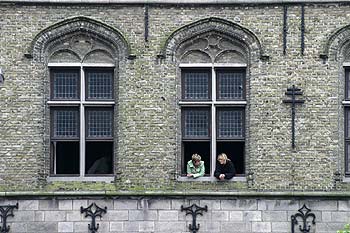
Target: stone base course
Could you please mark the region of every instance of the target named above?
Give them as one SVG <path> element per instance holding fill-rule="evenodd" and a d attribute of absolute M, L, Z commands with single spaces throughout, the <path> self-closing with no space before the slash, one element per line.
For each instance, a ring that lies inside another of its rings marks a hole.
<path fill-rule="evenodd" d="M 291 232 L 291 216 L 297 213 L 299 208 L 306 204 L 316 216 L 316 225 L 311 226 L 311 232 L 324 233 L 334 233 L 338 230 L 342 229 L 345 224 L 350 222 L 350 200 L 326 200 L 310 198 L 302 199 L 292 199 L 240 198 L 233 198 L 197 197 L 193 198 L 181 197 L 176 198 L 146 197 L 131 197 L 127 198 L 109 199 L 102 200 L 98 198 L 78 199 L 73 198 L 69 199 L 51 198 L 43 200 L 33 199 L 8 200 L 4 199 L 1 204 L 18 202 L 20 208 L 14 211 L 14 217 L 8 217 L 8 223 L 14 233 L 39 233 L 43 232 L 50 233 L 86 232 L 91 221 L 90 217 L 86 218 L 80 211 L 80 204 L 86 204 L 82 207 L 96 202 L 101 207 L 107 206 L 107 213 L 96 219 L 99 226 L 98 232 L 106 233 L 129 232 L 144 232 L 151 233 L 156 232 L 189 233 L 188 225 L 192 223 L 192 216 L 181 212 L 181 205 L 188 206 L 194 204 L 208 206 L 208 212 L 203 212 L 203 216 L 197 215 L 197 221 L 200 225 L 199 232 L 208 233 L 233 233 L 237 232 L 254 233 L 260 232 L 283 233 Z M 47 206 L 52 206 L 48 210 Z"/>

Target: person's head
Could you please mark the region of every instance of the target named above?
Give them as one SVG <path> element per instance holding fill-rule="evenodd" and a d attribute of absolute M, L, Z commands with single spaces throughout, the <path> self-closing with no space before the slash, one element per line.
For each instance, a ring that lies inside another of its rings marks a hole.
<path fill-rule="evenodd" d="M 218 159 L 216 160 L 218 160 L 220 164 L 226 164 L 227 160 L 229 160 L 226 154 L 224 153 L 222 153 L 218 155 Z"/>
<path fill-rule="evenodd" d="M 197 154 L 193 154 L 192 157 L 192 161 L 193 165 L 198 166 L 199 165 L 201 160 L 201 156 Z"/>

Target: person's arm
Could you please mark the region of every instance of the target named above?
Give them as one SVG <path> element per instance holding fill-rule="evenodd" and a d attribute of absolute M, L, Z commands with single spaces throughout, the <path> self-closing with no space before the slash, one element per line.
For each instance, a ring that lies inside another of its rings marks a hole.
<path fill-rule="evenodd" d="M 191 168 L 188 162 L 187 164 L 187 174 L 191 174 Z"/>
<path fill-rule="evenodd" d="M 196 178 L 204 176 L 205 172 L 205 168 L 203 160 L 200 164 L 199 171 L 198 173 L 193 174 L 193 178 Z"/>
<path fill-rule="evenodd" d="M 214 176 L 219 179 L 219 177 L 221 173 L 221 168 L 219 164 L 216 164 L 216 170 L 215 168 Z"/>
<path fill-rule="evenodd" d="M 227 163 L 228 167 L 228 171 L 229 172 L 225 173 L 225 179 L 232 179 L 235 175 L 236 171 L 235 173 L 235 168 L 232 161 L 230 161 Z"/>

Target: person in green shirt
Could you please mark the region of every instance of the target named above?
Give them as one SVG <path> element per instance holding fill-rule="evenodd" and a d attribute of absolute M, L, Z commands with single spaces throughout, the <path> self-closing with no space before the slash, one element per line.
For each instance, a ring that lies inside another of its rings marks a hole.
<path fill-rule="evenodd" d="M 204 176 L 205 172 L 205 170 L 204 161 L 201 161 L 201 156 L 197 154 L 193 154 L 192 157 L 192 158 L 187 164 L 187 177 L 197 178 L 200 177 Z"/>

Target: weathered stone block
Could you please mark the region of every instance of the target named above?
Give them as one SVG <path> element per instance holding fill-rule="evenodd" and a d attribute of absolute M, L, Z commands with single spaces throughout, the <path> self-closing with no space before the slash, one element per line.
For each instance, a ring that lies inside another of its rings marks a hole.
<path fill-rule="evenodd" d="M 59 222 L 58 225 L 58 232 L 73 232 L 73 222 Z"/>

